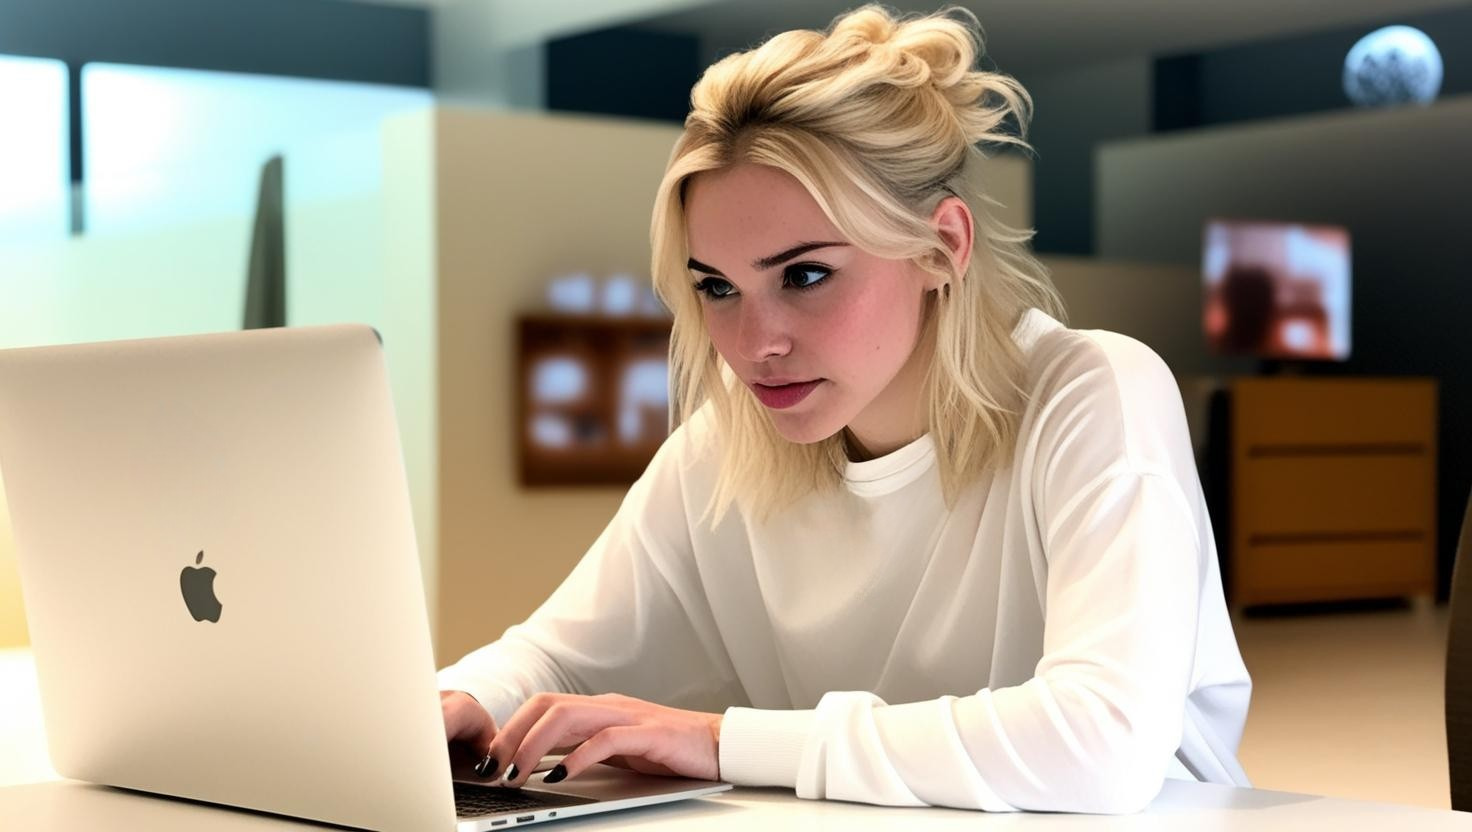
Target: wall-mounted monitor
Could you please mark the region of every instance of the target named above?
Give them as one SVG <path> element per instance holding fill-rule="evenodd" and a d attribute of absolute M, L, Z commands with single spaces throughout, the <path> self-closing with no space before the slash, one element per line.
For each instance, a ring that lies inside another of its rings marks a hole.
<path fill-rule="evenodd" d="M 1220 355 L 1252 355 L 1265 359 L 1342 361 L 1349 357 L 1351 345 L 1350 328 L 1351 261 L 1349 232 L 1343 227 L 1245 220 L 1212 219 L 1206 224 L 1203 249 L 1204 329 L 1209 349 Z"/>

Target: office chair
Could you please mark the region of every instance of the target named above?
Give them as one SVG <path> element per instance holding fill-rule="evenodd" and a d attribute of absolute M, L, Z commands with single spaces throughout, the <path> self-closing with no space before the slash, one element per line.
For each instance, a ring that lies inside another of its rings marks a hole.
<path fill-rule="evenodd" d="M 1461 527 L 1454 568 L 1450 598 L 1448 644 L 1445 689 L 1445 720 L 1447 737 L 1452 809 L 1459 811 L 1472 811 L 1472 495 L 1469 495 L 1468 505 Z"/>

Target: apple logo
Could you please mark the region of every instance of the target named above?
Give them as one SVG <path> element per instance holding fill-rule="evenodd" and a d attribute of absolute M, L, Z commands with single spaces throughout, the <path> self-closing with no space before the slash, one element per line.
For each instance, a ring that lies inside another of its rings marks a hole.
<path fill-rule="evenodd" d="M 223 606 L 215 596 L 213 583 L 217 573 L 213 568 L 207 567 L 198 568 L 185 566 L 180 575 L 180 585 L 184 600 L 191 614 L 196 621 L 206 620 L 218 623 Z M 200 550 L 195 561 L 196 565 L 202 562 L 204 552 Z"/>

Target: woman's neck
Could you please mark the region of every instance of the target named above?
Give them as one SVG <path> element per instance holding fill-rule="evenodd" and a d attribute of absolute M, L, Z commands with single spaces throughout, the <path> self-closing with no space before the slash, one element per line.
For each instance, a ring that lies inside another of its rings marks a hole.
<path fill-rule="evenodd" d="M 843 436 L 847 458 L 852 462 L 862 462 L 876 458 L 875 454 L 869 451 L 848 428 L 844 428 Z"/>
<path fill-rule="evenodd" d="M 935 349 L 926 332 L 898 374 L 870 405 L 843 430 L 848 457 L 852 461 L 863 461 L 884 456 L 918 439 L 928 430 L 928 376 Z"/>

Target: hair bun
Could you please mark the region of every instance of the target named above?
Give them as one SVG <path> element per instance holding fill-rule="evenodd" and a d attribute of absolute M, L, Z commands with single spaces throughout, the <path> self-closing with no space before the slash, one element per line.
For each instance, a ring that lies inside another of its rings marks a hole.
<path fill-rule="evenodd" d="M 857 47 L 867 53 L 870 59 L 892 64 L 896 71 L 891 76 L 896 82 L 916 85 L 929 84 L 942 90 L 957 86 L 970 71 L 981 49 L 979 26 L 974 15 L 964 8 L 950 7 L 939 14 L 914 19 L 894 18 L 878 5 L 867 5 L 836 20 L 828 38 L 840 48 Z M 953 17 L 952 12 L 968 16 L 975 27 Z"/>
<path fill-rule="evenodd" d="M 780 33 L 754 49 L 730 55 L 710 67 L 692 91 L 692 108 L 685 125 L 739 136 L 762 125 L 783 125 L 839 140 L 861 151 L 912 159 L 892 172 L 895 186 L 904 192 L 937 193 L 935 185 L 959 173 L 967 151 L 982 145 L 1010 144 L 1026 147 L 1025 134 L 1031 115 L 1031 97 L 1013 78 L 974 67 L 982 48 L 981 27 L 974 13 L 954 6 L 933 14 L 899 16 L 873 3 L 837 17 L 826 31 L 796 30 Z"/>
<path fill-rule="evenodd" d="M 980 22 L 967 8 L 953 6 L 923 17 L 898 18 L 879 5 L 870 4 L 837 18 L 819 49 L 848 62 L 850 72 L 897 87 L 935 90 L 951 105 L 968 143 L 995 139 L 1000 110 L 1015 111 L 1023 125 L 1030 118 L 1031 98 L 1010 78 L 974 68 L 983 47 Z M 988 106 L 991 95 L 1002 99 L 1002 107 Z"/>

